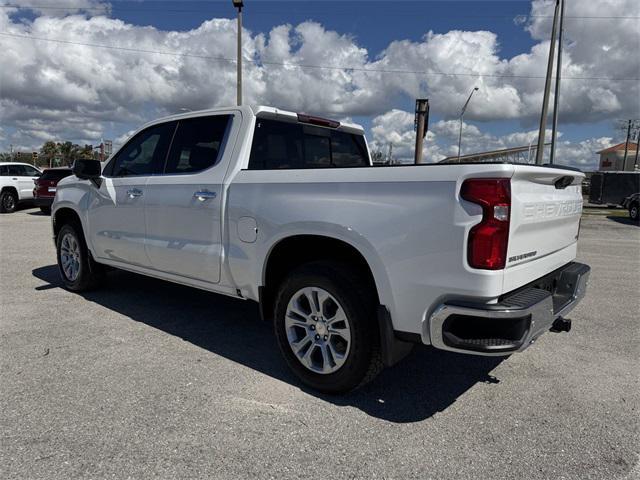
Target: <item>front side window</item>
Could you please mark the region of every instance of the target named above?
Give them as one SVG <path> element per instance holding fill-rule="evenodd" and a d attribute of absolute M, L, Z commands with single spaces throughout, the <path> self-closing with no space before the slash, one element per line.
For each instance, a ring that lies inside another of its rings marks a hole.
<path fill-rule="evenodd" d="M 105 174 L 116 177 L 151 175 L 162 171 L 169 146 L 177 122 L 170 122 L 150 127 L 139 133 L 126 144 L 116 155 L 105 169 Z"/>
<path fill-rule="evenodd" d="M 30 166 L 26 165 L 21 165 L 23 166 L 20 166 L 22 170 L 22 176 L 26 176 L 33 177 L 40 176 L 41 174 L 38 170 Z"/>
<path fill-rule="evenodd" d="M 204 170 L 216 164 L 222 153 L 221 148 L 230 118 L 229 114 L 213 116 L 192 118 L 179 121 L 173 140 L 164 171 L 165 174 L 186 173 L 192 173 Z"/>
<path fill-rule="evenodd" d="M 289 169 L 369 166 L 369 159 L 363 136 L 336 130 L 296 123 L 265 119 L 257 119 L 248 169 Z"/>
<path fill-rule="evenodd" d="M 0 176 L 9 176 L 9 173 L 8 166 L 4 165 L 0 165 Z"/>

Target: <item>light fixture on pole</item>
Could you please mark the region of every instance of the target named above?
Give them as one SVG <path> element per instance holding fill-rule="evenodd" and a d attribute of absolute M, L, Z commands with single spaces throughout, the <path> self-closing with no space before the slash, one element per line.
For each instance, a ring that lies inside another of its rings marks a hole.
<path fill-rule="evenodd" d="M 238 9 L 237 20 L 237 89 L 237 104 L 238 106 L 242 105 L 242 16 L 243 0 L 232 0 L 233 6 Z"/>
<path fill-rule="evenodd" d="M 467 107 L 475 91 L 477 91 L 480 89 L 478 87 L 474 87 L 470 94 L 461 111 L 460 116 L 459 138 L 458 147 L 458 163 L 460 162 L 461 152 L 461 142 L 463 123 L 463 117 Z"/>

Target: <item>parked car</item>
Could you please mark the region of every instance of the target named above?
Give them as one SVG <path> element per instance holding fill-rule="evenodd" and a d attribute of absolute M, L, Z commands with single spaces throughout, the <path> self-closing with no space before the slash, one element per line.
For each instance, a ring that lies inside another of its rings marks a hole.
<path fill-rule="evenodd" d="M 624 199 L 640 190 L 640 172 L 622 171 L 601 171 L 592 173 L 590 182 L 589 203 L 602 204 L 614 207 L 622 205 Z"/>
<path fill-rule="evenodd" d="M 65 167 L 60 167 L 58 168 L 53 168 L 45 169 L 40 177 L 33 181 L 35 185 L 33 191 L 34 204 L 39 207 L 43 213 L 49 214 L 50 213 L 58 182 L 62 179 L 72 174 L 71 168 Z"/>
<path fill-rule="evenodd" d="M 635 193 L 628 196 L 623 200 L 622 204 L 623 208 L 628 209 L 630 218 L 635 221 L 640 220 L 640 193 Z"/>
<path fill-rule="evenodd" d="M 581 184 L 584 175 L 575 169 L 526 165 L 473 163 L 373 167 L 361 126 L 265 107 L 240 107 L 186 113 L 145 124 L 104 166 L 93 160 L 76 161 L 73 176 L 60 181 L 53 206 L 52 223 L 61 280 L 70 291 L 85 291 L 103 282 L 106 265 L 259 303 L 262 318 L 273 322 L 278 345 L 289 367 L 305 384 L 327 393 L 346 392 L 374 378 L 383 366 L 397 362 L 418 342 L 440 349 L 482 355 L 507 355 L 524 350 L 548 329 L 569 331 L 570 321 L 563 318 L 584 295 L 590 268 L 575 261 L 582 205 Z"/>
<path fill-rule="evenodd" d="M 42 172 L 33 166 L 28 164 L 16 162 L 0 162 L 0 213 L 13 213 L 20 202 L 32 201 L 34 180 L 38 178 Z"/>

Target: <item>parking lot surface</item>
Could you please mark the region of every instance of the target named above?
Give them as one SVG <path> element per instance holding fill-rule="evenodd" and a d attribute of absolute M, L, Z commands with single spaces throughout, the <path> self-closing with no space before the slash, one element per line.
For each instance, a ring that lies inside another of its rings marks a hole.
<path fill-rule="evenodd" d="M 640 228 L 621 218 L 585 214 L 582 225 L 578 259 L 592 266 L 588 297 L 572 312 L 573 328 L 569 334 L 545 334 L 527 352 L 507 358 L 487 358 L 445 353 L 423 346 L 367 386 L 343 397 L 327 397 L 302 388 L 280 358 L 270 326 L 258 320 L 256 305 L 124 272 L 112 272 L 107 288 L 80 296 L 60 288 L 48 217 L 31 208 L 0 217 L 0 476 L 4 478 L 239 478 L 602 479 L 638 479 L 639 412 Z"/>

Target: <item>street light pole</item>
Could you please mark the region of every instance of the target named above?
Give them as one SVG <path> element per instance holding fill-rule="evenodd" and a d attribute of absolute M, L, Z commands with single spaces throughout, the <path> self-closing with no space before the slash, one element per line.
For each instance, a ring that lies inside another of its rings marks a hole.
<path fill-rule="evenodd" d="M 550 152 L 549 163 L 552 164 L 555 162 L 555 155 L 559 107 L 560 89 L 561 79 L 562 61 L 563 39 L 563 30 L 564 8 L 565 0 L 561 0 L 560 11 L 557 61 L 556 72 L 556 79 L 554 99 L 554 107 L 552 125 L 552 135 Z"/>
<path fill-rule="evenodd" d="M 461 142 L 463 123 L 463 117 L 467 107 L 475 91 L 479 89 L 478 87 L 474 87 L 470 94 L 461 111 L 460 116 L 459 140 L 458 143 L 458 163 L 460 163 L 461 151 Z"/>
<path fill-rule="evenodd" d="M 237 18 L 237 86 L 237 104 L 238 106 L 242 105 L 242 16 L 243 0 L 232 0 L 234 7 L 238 9 Z"/>
<path fill-rule="evenodd" d="M 560 2 L 560 0 L 556 0 L 555 8 L 553 18 L 549 55 L 543 95 L 543 101 L 539 127 L 538 141 L 536 155 L 536 164 L 540 166 L 543 162 L 546 127 L 546 119 L 547 115 L 551 82 L 552 80 L 553 62 L 555 55 L 555 47 L 557 27 L 557 20 Z"/>

